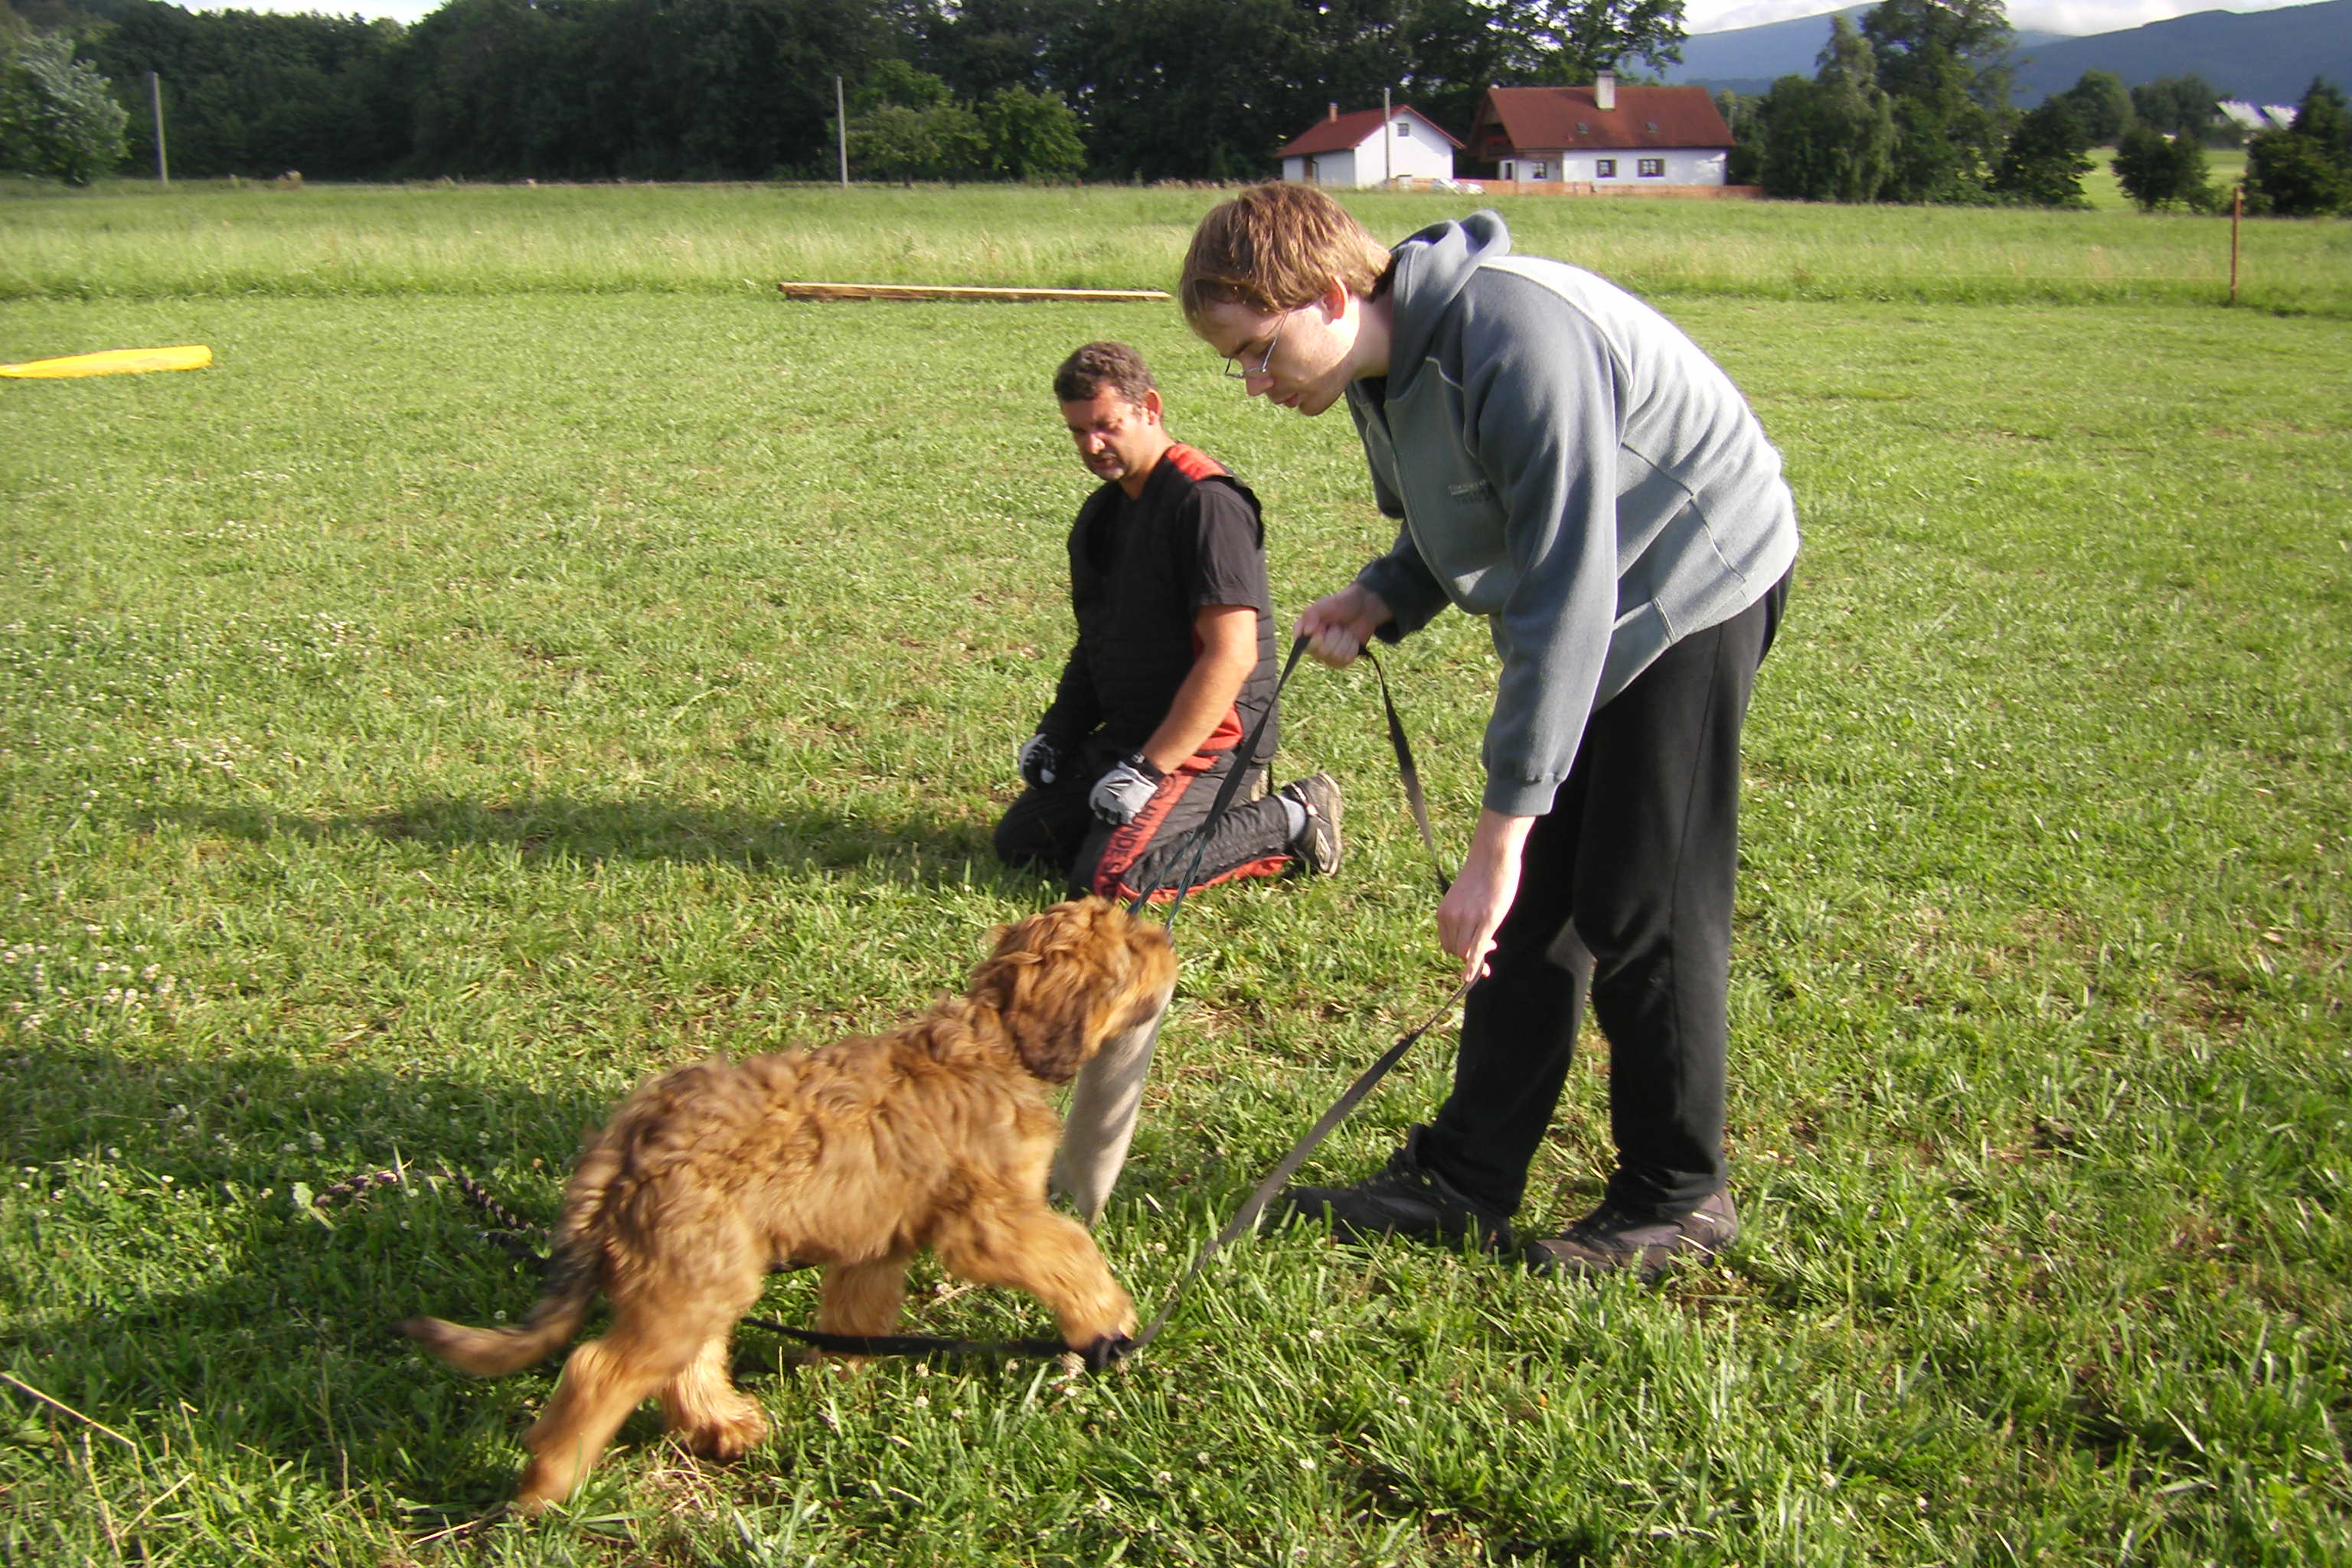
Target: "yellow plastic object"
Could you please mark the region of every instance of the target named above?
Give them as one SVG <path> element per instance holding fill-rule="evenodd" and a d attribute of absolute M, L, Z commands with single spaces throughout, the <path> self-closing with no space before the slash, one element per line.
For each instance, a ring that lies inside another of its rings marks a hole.
<path fill-rule="evenodd" d="M 0 376 L 17 378 L 59 378 L 204 368 L 213 363 L 209 346 L 198 344 L 155 348 L 117 350 L 11 364 L 0 365 Z"/>

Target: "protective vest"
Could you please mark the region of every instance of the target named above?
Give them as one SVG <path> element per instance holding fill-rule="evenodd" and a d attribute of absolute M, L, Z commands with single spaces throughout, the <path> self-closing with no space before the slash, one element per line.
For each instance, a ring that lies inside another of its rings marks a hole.
<path fill-rule="evenodd" d="M 1201 650 L 1194 630 L 1198 505 L 1205 487 L 1225 487 L 1245 501 L 1262 558 L 1265 536 L 1256 497 L 1213 459 L 1187 445 L 1168 447 L 1136 500 L 1129 503 L 1116 481 L 1101 486 L 1082 507 L 1068 540 L 1073 600 L 1079 635 L 1076 658 L 1083 663 L 1100 709 L 1099 742 L 1118 755 L 1139 749 L 1165 717 Z M 1271 603 L 1259 602 L 1257 611 L 1257 662 L 1237 698 L 1202 749 L 1219 753 L 1236 746 L 1270 704 L 1278 677 Z M 1273 756 L 1276 726 L 1270 724 L 1257 760 Z"/>

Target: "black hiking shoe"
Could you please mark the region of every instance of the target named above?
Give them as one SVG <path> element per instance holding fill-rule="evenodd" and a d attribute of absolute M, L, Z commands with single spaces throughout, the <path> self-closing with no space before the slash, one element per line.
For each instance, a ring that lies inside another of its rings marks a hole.
<path fill-rule="evenodd" d="M 1338 784 L 1328 773 L 1318 773 L 1282 787 L 1279 795 L 1299 805 L 1306 814 L 1306 824 L 1292 844 L 1297 868 L 1303 874 L 1328 876 L 1337 871 L 1343 858 L 1341 834 L 1342 800 Z"/>
<path fill-rule="evenodd" d="M 1381 1173 L 1351 1185 L 1338 1187 L 1297 1186 L 1286 1189 L 1276 1201 L 1275 1220 L 1325 1220 L 1336 1237 L 1359 1240 L 1394 1236 L 1441 1246 L 1458 1247 L 1468 1242 L 1487 1252 L 1500 1254 L 1511 1248 L 1508 1221 L 1486 1209 L 1420 1162 L 1419 1145 L 1425 1128 L 1415 1125 Z"/>
<path fill-rule="evenodd" d="M 1654 1282 L 1682 1259 L 1711 1260 L 1735 1241 L 1740 1230 L 1735 1205 L 1727 1191 L 1710 1195 L 1695 1209 L 1678 1217 L 1661 1219 L 1635 1215 L 1607 1201 L 1557 1237 L 1529 1240 L 1521 1250 L 1522 1260 L 1531 1271 L 1550 1276 L 1601 1277 L 1629 1272 L 1644 1283 Z"/>

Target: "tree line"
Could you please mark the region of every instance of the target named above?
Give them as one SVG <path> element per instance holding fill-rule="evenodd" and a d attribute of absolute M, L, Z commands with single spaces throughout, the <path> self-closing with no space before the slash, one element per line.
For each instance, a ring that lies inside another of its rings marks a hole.
<path fill-rule="evenodd" d="M 135 167 L 152 166 L 147 73 L 163 79 L 172 170 L 194 177 L 299 172 L 322 178 L 824 178 L 836 173 L 835 78 L 846 83 L 853 172 L 872 178 L 1239 179 L 1265 174 L 1272 150 L 1322 116 L 1328 104 L 1376 105 L 1384 88 L 1445 125 L 1465 128 L 1484 89 L 1498 83 L 1580 80 L 1618 58 L 1672 63 L 1682 37 L 1679 0 L 449 0 L 413 26 L 337 16 L 188 11 L 158 0 L 0 0 L 0 52 L 57 75 L 55 38 L 71 39 L 71 66 L 101 79 L 126 116 L 122 155 Z"/>
<path fill-rule="evenodd" d="M 2114 146 L 2112 167 L 2126 194 L 2143 208 L 2216 209 L 2227 197 L 2210 184 L 2203 152 L 2208 141 L 2240 135 L 2215 113 L 2223 93 L 2195 75 L 2126 87 L 2112 73 L 2087 70 L 2070 89 L 2021 114 L 2009 105 L 2012 36 L 2000 0 L 1884 0 L 1854 24 L 1838 14 L 1813 77 L 1785 75 L 1764 95 L 1720 94 L 1718 101 L 1738 138 L 1729 177 L 1777 197 L 1835 202 L 2006 203 L 2059 207 L 2087 206 L 2081 181 L 2093 169 L 2092 149 Z M 2246 203 L 2254 212 L 2294 216 L 2352 211 L 2352 134 L 2340 91 L 2315 79 L 2291 129 L 2262 131 L 2247 141 Z"/>
<path fill-rule="evenodd" d="M 1245 179 L 1267 174 L 1272 153 L 1336 103 L 1353 110 L 1392 95 L 1462 132 L 1488 86 L 1585 82 L 1608 67 L 1631 81 L 1680 60 L 1681 0 L 451 0 L 412 26 L 351 16 L 189 11 L 160 0 L 0 0 L 0 165 L 77 181 L 154 162 L 148 73 L 161 77 L 172 170 L 189 178 L 300 171 L 310 178 L 772 179 L 831 177 L 837 170 L 836 79 L 844 83 L 852 173 L 868 179 Z M 2024 115 L 2009 106 L 2010 31 L 2001 0 L 1883 0 L 1855 26 L 1839 16 L 1813 77 L 1785 76 L 1767 94 L 1719 98 L 1737 137 L 1731 178 L 1779 196 L 1835 201 L 2079 203 L 2090 147 L 2116 144 L 2118 177 L 2147 205 L 2209 201 L 2199 147 L 2221 93 L 2194 77 L 2131 88 L 2099 71 Z M 2263 132 L 2249 149 L 2249 195 L 2258 211 L 2344 211 L 2352 195 L 2341 96 L 2317 86 L 2294 132 Z"/>

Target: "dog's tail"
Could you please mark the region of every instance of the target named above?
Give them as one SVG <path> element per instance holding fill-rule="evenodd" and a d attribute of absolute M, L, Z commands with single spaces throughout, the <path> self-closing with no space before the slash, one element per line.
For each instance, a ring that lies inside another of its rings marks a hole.
<path fill-rule="evenodd" d="M 563 1212 L 555 1234 L 542 1293 L 523 1324 L 501 1329 L 477 1329 L 433 1318 L 409 1319 L 399 1325 L 401 1331 L 448 1363 L 471 1374 L 488 1377 L 509 1373 L 541 1362 L 574 1337 L 591 1307 L 602 1277 L 602 1215 L 609 1190 L 622 1163 L 609 1138 L 599 1138 L 584 1153 L 567 1185 Z"/>

